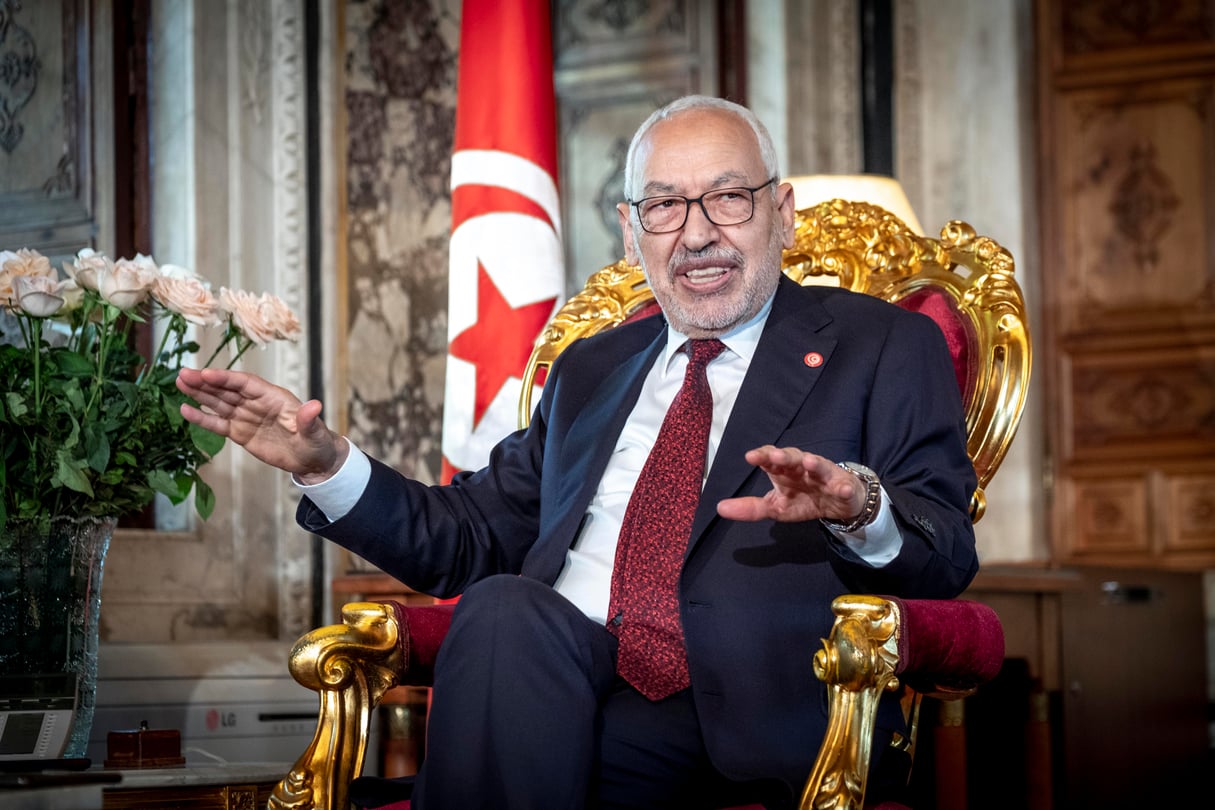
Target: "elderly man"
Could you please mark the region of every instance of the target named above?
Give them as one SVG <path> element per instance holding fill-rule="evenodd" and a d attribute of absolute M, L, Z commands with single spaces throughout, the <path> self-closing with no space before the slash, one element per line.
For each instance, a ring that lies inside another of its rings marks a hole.
<path fill-rule="evenodd" d="M 799 287 L 780 273 L 782 249 L 792 244 L 795 207 L 791 186 L 781 183 L 771 137 L 750 110 L 720 99 L 692 95 L 669 104 L 641 124 L 628 151 L 620 216 L 627 259 L 642 265 L 663 315 L 625 324 L 571 345 L 553 365 L 529 428 L 504 438 L 483 470 L 461 474 L 447 487 L 426 487 L 369 458 L 320 422 L 320 407 L 258 378 L 235 372 L 182 370 L 178 386 L 202 406 L 182 408 L 187 418 L 242 445 L 260 459 L 292 473 L 303 493 L 298 515 L 301 525 L 350 549 L 420 591 L 442 596 L 463 594 L 437 662 L 426 757 L 412 794 L 416 810 L 495 808 L 713 808 L 746 802 L 793 808 L 826 726 L 823 687 L 811 674 L 810 655 L 831 627 L 830 600 L 849 590 L 943 599 L 962 592 L 978 568 L 968 503 L 976 482 L 966 451 L 963 412 L 944 338 L 932 321 L 869 297 L 834 288 Z M 878 720 L 887 736 L 901 720 L 888 706 Z"/>

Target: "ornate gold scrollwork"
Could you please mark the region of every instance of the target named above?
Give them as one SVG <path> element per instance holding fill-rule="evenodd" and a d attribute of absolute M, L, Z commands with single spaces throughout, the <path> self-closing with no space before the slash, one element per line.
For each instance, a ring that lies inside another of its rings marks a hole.
<path fill-rule="evenodd" d="M 814 658 L 815 675 L 828 686 L 828 727 L 799 805 L 800 810 L 861 810 L 864 799 L 878 703 L 883 692 L 898 689 L 899 683 L 895 671 L 898 661 L 899 606 L 895 603 L 875 596 L 850 595 L 836 598 L 831 606 L 837 618 L 830 635 Z"/>
<path fill-rule="evenodd" d="M 589 277 L 583 289 L 564 304 L 541 335 L 524 371 L 518 414 L 518 425 L 525 426 L 530 422 L 532 395 L 539 371 L 548 369 L 563 350 L 574 341 L 618 324 L 653 300 L 653 295 L 648 286 L 642 269 L 622 259 L 597 271 Z"/>
<path fill-rule="evenodd" d="M 343 624 L 324 627 L 309 632 L 296 643 L 289 657 L 290 672 L 301 685 L 320 693 L 320 711 L 314 739 L 283 780 L 274 789 L 267 805 L 272 810 L 348 810 L 348 784 L 362 770 L 372 711 L 387 690 L 397 683 L 406 663 L 398 646 L 398 624 L 391 605 L 371 603 L 350 603 L 342 609 Z"/>

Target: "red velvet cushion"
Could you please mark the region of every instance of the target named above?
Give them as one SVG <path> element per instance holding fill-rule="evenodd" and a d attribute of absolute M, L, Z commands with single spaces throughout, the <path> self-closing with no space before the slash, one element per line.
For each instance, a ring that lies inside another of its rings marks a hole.
<path fill-rule="evenodd" d="M 401 684 L 415 686 L 430 686 L 433 680 L 433 669 L 439 648 L 449 628 L 454 607 L 454 603 L 406 606 L 396 602 L 389 602 L 396 612 L 399 629 L 398 644 L 401 648 L 405 665 Z"/>
<path fill-rule="evenodd" d="M 1000 672 L 1004 659 L 1004 636 L 1001 623 L 995 611 L 985 604 L 966 599 L 934 600 L 903 600 L 887 597 L 900 604 L 903 616 L 903 627 L 899 639 L 899 661 L 897 672 L 914 688 L 927 692 L 939 687 L 963 690 L 972 688 L 991 680 Z"/>
<path fill-rule="evenodd" d="M 976 384 L 978 357 L 977 341 L 972 322 L 959 310 L 950 296 L 942 291 L 934 289 L 921 289 L 898 301 L 897 305 L 907 310 L 922 313 L 932 318 L 943 331 L 954 364 L 955 374 L 964 402 L 969 402 Z"/>

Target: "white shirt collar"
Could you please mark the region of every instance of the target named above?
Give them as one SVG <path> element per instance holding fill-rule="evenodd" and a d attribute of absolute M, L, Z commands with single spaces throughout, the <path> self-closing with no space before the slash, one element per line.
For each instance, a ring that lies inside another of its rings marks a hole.
<path fill-rule="evenodd" d="M 749 365 L 757 347 L 764 326 L 772 308 L 774 296 L 773 295 L 753 318 L 719 337 L 729 350 L 742 359 Z M 673 357 L 680 352 L 681 348 L 689 338 L 668 325 L 667 334 L 667 341 L 662 358 L 663 368 L 669 368 Z"/>

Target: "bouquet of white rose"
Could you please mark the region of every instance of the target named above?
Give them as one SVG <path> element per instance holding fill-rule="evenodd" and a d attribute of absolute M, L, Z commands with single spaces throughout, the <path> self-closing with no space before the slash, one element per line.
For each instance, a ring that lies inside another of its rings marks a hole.
<path fill-rule="evenodd" d="M 159 492 L 179 504 L 193 492 L 197 512 L 205 519 L 214 509 L 214 495 L 198 472 L 222 447 L 225 440 L 184 421 L 179 406 L 188 399 L 176 388 L 175 379 L 183 363 L 208 366 L 226 355 L 229 369 L 252 346 L 280 339 L 297 340 L 301 332 L 298 319 L 280 298 L 221 288 L 216 296 L 205 279 L 186 268 L 157 264 L 148 256 L 114 260 L 90 249 L 81 250 L 59 276 L 47 258 L 34 250 L 0 251 L 0 309 L 9 314 L 16 331 L 0 348 L 0 532 L 8 522 L 37 523 L 59 516 L 123 516 L 143 510 Z M 201 347 L 191 337 L 191 327 L 225 329 L 217 349 L 203 363 L 192 360 Z M 135 324 L 154 323 L 155 349 L 145 358 L 134 346 Z"/>

